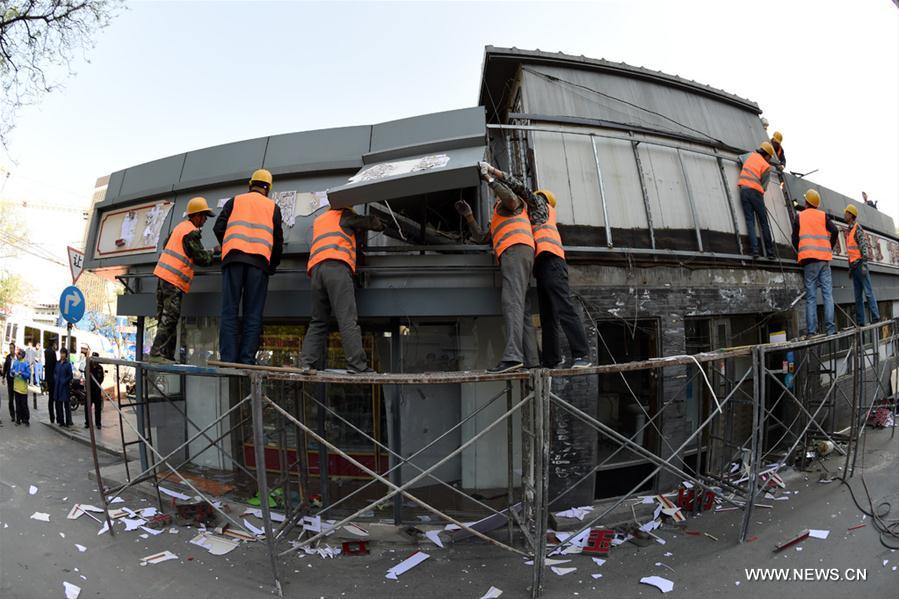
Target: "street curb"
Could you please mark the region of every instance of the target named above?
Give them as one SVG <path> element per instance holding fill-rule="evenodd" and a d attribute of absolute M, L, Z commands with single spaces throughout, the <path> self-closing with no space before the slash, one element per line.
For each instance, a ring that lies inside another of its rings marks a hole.
<path fill-rule="evenodd" d="M 43 425 L 64 436 L 88 447 L 92 446 L 89 439 L 85 439 L 80 436 L 69 431 L 54 424 L 42 421 L 40 421 Z M 103 445 L 97 444 L 97 448 L 98 450 L 123 460 L 123 456 L 122 452 L 109 448 Z"/>

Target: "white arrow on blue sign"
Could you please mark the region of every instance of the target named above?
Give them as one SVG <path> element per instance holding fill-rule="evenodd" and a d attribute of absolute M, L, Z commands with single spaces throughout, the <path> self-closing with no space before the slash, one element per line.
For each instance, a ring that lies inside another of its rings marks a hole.
<path fill-rule="evenodd" d="M 69 286 L 62 291 L 59 302 L 60 311 L 63 319 L 70 323 L 74 324 L 81 320 L 84 316 L 85 310 L 85 298 L 81 290 L 74 286 Z"/>

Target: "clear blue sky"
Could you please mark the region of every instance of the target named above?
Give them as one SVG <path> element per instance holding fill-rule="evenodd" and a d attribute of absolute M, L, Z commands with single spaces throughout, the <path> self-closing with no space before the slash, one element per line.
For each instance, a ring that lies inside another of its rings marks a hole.
<path fill-rule="evenodd" d="M 9 159 L 0 157 L 0 163 L 13 173 L 1 195 L 6 198 L 81 203 L 89 198 L 95 178 L 128 166 L 196 148 L 276 133 L 375 122 L 476 104 L 484 46 L 488 44 L 570 53 L 627 62 L 698 80 L 759 102 L 774 129 L 783 131 L 791 170 L 821 169 L 815 180 L 856 198 L 864 188 L 888 212 L 899 217 L 899 11 L 890 0 L 757 2 L 714 2 L 474 3 L 387 3 L 135 2 L 100 35 L 88 63 L 79 62 L 64 88 L 21 112 Z M 33 235 L 53 237 L 54 222 L 32 231 Z"/>

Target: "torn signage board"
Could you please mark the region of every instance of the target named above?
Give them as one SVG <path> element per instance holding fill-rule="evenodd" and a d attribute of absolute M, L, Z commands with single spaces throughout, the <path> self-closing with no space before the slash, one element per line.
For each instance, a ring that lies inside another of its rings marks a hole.
<path fill-rule="evenodd" d="M 419 551 L 408 558 L 389 569 L 385 577 L 393 580 L 397 580 L 399 576 L 418 565 L 429 558 L 429 554 Z"/>
<path fill-rule="evenodd" d="M 368 182 L 380 179 L 445 167 L 450 162 L 450 157 L 445 154 L 438 154 L 403 160 L 379 163 L 364 167 L 355 175 L 349 178 L 350 183 Z"/>
<path fill-rule="evenodd" d="M 314 192 L 298 192 L 296 197 L 295 212 L 296 216 L 307 217 L 320 210 L 329 206 L 328 196 L 326 191 L 318 191 Z"/>
<path fill-rule="evenodd" d="M 673 582 L 667 579 L 657 576 L 641 577 L 640 583 L 656 587 L 663 593 L 667 593 L 672 591 L 674 586 Z"/>
<path fill-rule="evenodd" d="M 253 515 L 262 520 L 263 516 L 261 508 L 247 508 L 240 516 Z M 278 513 L 279 512 L 270 511 L 270 515 L 273 522 L 284 522 L 285 518 L 284 514 Z"/>
<path fill-rule="evenodd" d="M 478 186 L 480 182 L 478 162 L 484 160 L 486 150 L 482 136 L 453 140 L 442 144 L 446 149 L 410 156 L 397 157 L 395 152 L 380 152 L 363 155 L 365 166 L 344 185 L 327 190 L 331 208 L 344 208 L 365 203 L 389 201 L 432 193 Z"/>
<path fill-rule="evenodd" d="M 294 226 L 296 218 L 297 194 L 296 190 L 288 191 L 272 191 L 269 196 L 272 201 L 280 208 L 283 226 L 292 227 Z"/>
<path fill-rule="evenodd" d="M 72 584 L 68 582 L 63 582 L 66 599 L 78 599 L 81 591 L 81 588 L 76 585 Z"/>
<path fill-rule="evenodd" d="M 656 500 L 662 508 L 660 512 L 670 517 L 676 522 L 683 522 L 687 519 L 682 513 L 680 509 L 666 497 L 662 495 L 657 495 Z"/>
<path fill-rule="evenodd" d="M 470 528 L 483 534 L 507 524 L 508 514 L 509 507 L 496 514 L 493 514 L 473 523 L 468 523 Z M 452 541 L 458 541 L 475 535 L 466 530 L 458 528 L 454 525 L 447 525 L 445 530 L 448 531 Z M 518 514 L 521 509 L 521 502 L 511 507 Z"/>
<path fill-rule="evenodd" d="M 31 515 L 31 519 L 33 519 L 44 522 L 50 522 L 50 515 L 46 513 L 40 512 L 36 512 Z"/>
<path fill-rule="evenodd" d="M 199 534 L 189 541 L 191 543 L 207 549 L 210 554 L 215 555 L 224 555 L 235 549 L 239 543 L 234 540 L 226 538 L 206 532 Z"/>
<path fill-rule="evenodd" d="M 157 564 L 166 561 L 178 559 L 178 556 L 167 550 L 162 552 L 150 555 L 145 557 L 140 560 L 140 565 L 145 566 L 149 564 Z"/>
<path fill-rule="evenodd" d="M 592 506 L 583 506 L 581 507 L 576 507 L 556 513 L 555 516 L 563 518 L 576 519 L 582 522 L 586 516 L 593 511 Z"/>
<path fill-rule="evenodd" d="M 488 590 L 486 594 L 485 594 L 479 599 L 498 599 L 504 592 L 496 587 L 491 586 Z"/>
<path fill-rule="evenodd" d="M 161 486 L 158 487 L 160 492 L 173 498 L 179 500 L 185 501 L 190 499 L 190 497 L 186 495 L 166 488 Z"/>

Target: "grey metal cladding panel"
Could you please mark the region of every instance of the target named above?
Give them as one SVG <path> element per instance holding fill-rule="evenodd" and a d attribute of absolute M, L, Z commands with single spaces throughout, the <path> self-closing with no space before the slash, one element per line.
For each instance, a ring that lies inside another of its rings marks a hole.
<path fill-rule="evenodd" d="M 757 114 L 722 101 L 655 83 L 616 75 L 556 67 L 530 66 L 526 68 L 599 91 L 599 94 L 561 82 L 553 82 L 526 70 L 524 74 L 530 113 L 603 119 L 618 122 L 652 127 L 695 136 L 698 130 L 729 145 L 740 148 L 754 148 L 766 137 Z M 622 100 L 669 117 L 672 121 L 618 100 Z"/>
<path fill-rule="evenodd" d="M 599 181 L 590 136 L 559 134 L 562 153 L 548 159 L 563 159 L 565 164 L 564 179 L 559 186 L 549 187 L 553 191 L 557 190 L 570 198 L 572 219 L 569 224 L 604 226 L 605 222 L 599 190 Z M 568 225 L 569 221 L 560 220 Z M 544 187 L 542 180 L 540 186 Z"/>
<path fill-rule="evenodd" d="M 681 154 L 695 204 L 699 223 L 701 229 L 728 232 L 733 233 L 733 222 L 722 183 L 717 161 L 711 157 L 682 150 Z"/>
<path fill-rule="evenodd" d="M 339 208 L 452 189 L 477 186 L 480 179 L 476 163 L 484 159 L 486 148 L 481 146 L 439 152 L 447 155 L 450 159 L 446 166 L 442 167 L 369 181 L 351 183 L 328 190 L 328 197 L 332 207 Z M 407 159 L 418 158 L 414 156 Z"/>
<path fill-rule="evenodd" d="M 578 146 L 573 146 L 569 159 L 580 165 L 587 165 L 574 169 L 568 166 L 564 157 L 568 145 L 567 139 L 563 145 L 563 134 L 551 132 L 534 131 L 529 133 L 534 150 L 537 177 L 539 186 L 553 191 L 557 199 L 557 218 L 560 223 L 578 225 L 604 226 L 597 178 L 591 150 L 589 163 L 585 163 L 584 148 L 578 150 Z M 577 186 L 576 193 L 569 181 L 569 174 L 574 170 Z"/>
<path fill-rule="evenodd" d="M 398 147 L 415 145 L 442 139 L 475 135 L 486 136 L 485 112 L 483 107 L 468 108 L 419 116 L 373 125 L 372 130 L 370 151 L 375 152 Z"/>
<path fill-rule="evenodd" d="M 596 137 L 595 143 L 600 164 L 610 224 L 612 227 L 630 229 L 647 229 L 648 225 L 635 158 L 629 141 Z"/>
<path fill-rule="evenodd" d="M 150 195 L 171 191 L 178 182 L 180 177 L 186 154 L 180 154 L 125 169 L 119 196 L 131 198 L 141 195 Z"/>
<path fill-rule="evenodd" d="M 740 169 L 737 163 L 732 160 L 722 160 L 723 165 L 728 187 L 731 193 L 738 229 L 740 235 L 747 235 L 748 233 L 739 196 L 739 189 L 737 185 Z"/>
<path fill-rule="evenodd" d="M 269 138 L 268 147 L 265 158 L 264 167 L 276 174 L 280 172 L 294 172 L 320 166 L 324 168 L 328 165 L 337 165 L 341 167 L 348 165 L 361 166 L 361 156 L 369 151 L 372 127 L 367 125 L 277 135 Z"/>
<path fill-rule="evenodd" d="M 691 229 L 695 226 L 676 151 L 671 148 L 641 144 L 637 147 L 641 153 L 641 161 L 644 171 L 644 176 L 653 216 L 654 228 Z"/>
<path fill-rule="evenodd" d="M 107 202 L 115 199 L 121 194 L 121 190 L 125 175 L 125 170 L 117 171 L 111 174 L 107 187 L 107 190 L 103 202 Z"/>
<path fill-rule="evenodd" d="M 776 176 L 772 175 L 764 195 L 764 201 L 769 220 L 769 225 L 775 242 L 787 245 L 792 245 L 792 224 L 783 192 L 780 187 L 779 180 Z"/>
<path fill-rule="evenodd" d="M 897 235 L 893 219 L 888 215 L 842 194 L 820 185 L 809 179 L 797 177 L 789 174 L 784 175 L 792 197 L 803 203 L 802 196 L 809 189 L 813 188 L 819 191 L 821 198 L 821 208 L 832 216 L 842 218 L 847 204 L 854 204 L 859 211 L 859 220 L 865 229 L 879 232 L 893 237 Z"/>
<path fill-rule="evenodd" d="M 181 188 L 195 184 L 201 184 L 205 182 L 214 182 L 246 177 L 248 179 L 251 173 L 262 166 L 266 148 L 267 138 L 260 138 L 215 146 L 187 153 L 182 174 L 179 183 Z"/>

